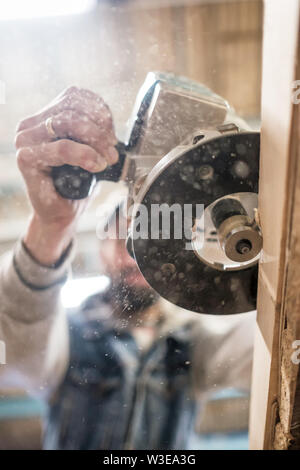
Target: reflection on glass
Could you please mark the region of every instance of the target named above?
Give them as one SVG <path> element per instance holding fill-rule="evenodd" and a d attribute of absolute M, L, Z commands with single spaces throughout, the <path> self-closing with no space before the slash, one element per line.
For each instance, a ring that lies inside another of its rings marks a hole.
<path fill-rule="evenodd" d="M 165 449 L 246 448 L 254 312 L 232 316 L 199 315 L 179 308 L 180 289 L 194 266 L 185 258 L 178 272 L 174 258 L 166 259 L 161 270 L 160 257 L 175 251 L 177 244 L 168 251 L 168 243 L 145 251 L 144 266 L 142 261 L 144 245 L 132 245 L 140 255 L 140 270 L 126 249 L 125 240 L 115 236 L 123 224 L 127 233 L 128 221 L 123 215 L 122 202 L 128 191 L 127 183 L 100 182 L 87 208 L 83 207 L 75 238 L 72 215 L 46 186 L 51 183 L 48 167 L 43 166 L 51 154 L 52 162 L 73 163 L 80 145 L 99 146 L 96 172 L 117 140 L 125 142 L 131 113 L 138 91 L 148 72 L 155 71 L 183 76 L 207 87 L 230 103 L 240 117 L 253 129 L 259 128 L 262 1 L 209 2 L 193 0 L 136 0 L 120 1 L 106 0 L 99 2 L 52 2 L 46 8 L 43 2 L 11 2 L 0 12 L 1 38 L 0 90 L 5 90 L 5 99 L 0 99 L 0 254 L 14 250 L 14 261 L 5 255 L 0 264 L 0 340 L 9 352 L 7 365 L 0 364 L 0 448 Z M 239 304 L 239 275 L 224 290 L 216 275 L 210 278 L 208 268 L 203 279 L 194 278 L 185 294 L 200 306 L 232 296 Z M 23 177 L 18 169 L 14 145 L 16 125 L 20 120 L 41 110 L 45 113 L 26 123 L 29 134 L 23 137 L 29 152 L 19 164 Z M 46 119 L 57 115 L 60 100 L 67 102 L 64 112 L 80 101 L 80 110 L 51 120 L 57 139 L 51 139 L 44 124 Z M 174 194 L 186 193 L 166 181 L 156 193 L 157 203 L 170 203 Z M 156 118 L 160 124 L 156 143 L 166 138 L 168 106 L 162 99 Z M 40 153 L 48 144 L 55 145 L 63 138 L 71 142 L 70 160 L 61 162 L 67 152 Z M 111 111 L 116 137 L 106 146 L 111 125 L 101 101 L 81 90 L 90 90 L 104 99 Z M 177 284 L 170 303 L 158 296 L 155 284 L 170 291 Z M 146 174 L 134 174 L 139 191 L 153 166 L 144 164 Z M 98 240 L 99 217 L 106 223 L 110 237 Z M 210 164 L 200 171 L 201 188 L 207 188 L 207 170 Z M 72 85 L 78 86 L 70 99 L 60 93 Z M 115 209 L 104 218 L 102 209 L 106 203 Z M 169 129 L 168 136 L 182 133 L 186 119 L 179 129 Z M 242 163 L 234 169 L 243 179 L 246 170 Z M 98 133 L 95 141 L 89 140 L 92 123 Z M 96 105 L 99 121 L 89 113 Z M 74 278 L 66 281 L 71 265 Z M 222 169 L 213 167 L 214 177 Z M 220 191 L 217 180 L 213 190 Z M 201 138 L 192 142 L 201 146 Z M 103 121 L 108 126 L 103 133 Z"/>

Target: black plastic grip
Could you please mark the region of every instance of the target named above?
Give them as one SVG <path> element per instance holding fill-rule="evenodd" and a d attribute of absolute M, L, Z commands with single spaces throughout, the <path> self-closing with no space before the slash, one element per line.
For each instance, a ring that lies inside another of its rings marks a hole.
<path fill-rule="evenodd" d="M 116 147 L 119 154 L 119 159 L 116 164 L 106 168 L 103 172 L 95 173 L 91 173 L 77 166 L 65 165 L 58 167 L 53 167 L 51 171 L 54 186 L 59 195 L 66 199 L 76 200 L 88 197 L 91 193 L 97 181 L 104 180 L 118 182 L 120 179 L 126 156 L 126 145 L 119 141 Z"/>

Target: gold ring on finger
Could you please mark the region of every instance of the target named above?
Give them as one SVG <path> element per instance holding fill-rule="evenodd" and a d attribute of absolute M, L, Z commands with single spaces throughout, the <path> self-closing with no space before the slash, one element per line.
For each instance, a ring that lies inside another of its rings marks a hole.
<path fill-rule="evenodd" d="M 57 136 L 53 128 L 53 117 L 48 117 L 45 122 L 45 124 L 47 131 L 48 135 L 52 138 L 57 138 Z"/>

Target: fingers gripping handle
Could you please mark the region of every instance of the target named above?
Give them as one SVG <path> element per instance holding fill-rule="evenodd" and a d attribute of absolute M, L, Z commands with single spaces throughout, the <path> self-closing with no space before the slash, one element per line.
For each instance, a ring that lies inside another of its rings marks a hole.
<path fill-rule="evenodd" d="M 55 188 L 59 195 L 64 198 L 73 200 L 84 199 L 90 195 L 97 181 L 103 180 L 116 182 L 120 179 L 126 155 L 126 145 L 118 141 L 116 148 L 119 154 L 119 159 L 116 164 L 106 168 L 104 171 L 97 173 L 91 173 L 77 166 L 65 165 L 58 167 L 52 167 L 51 174 Z"/>

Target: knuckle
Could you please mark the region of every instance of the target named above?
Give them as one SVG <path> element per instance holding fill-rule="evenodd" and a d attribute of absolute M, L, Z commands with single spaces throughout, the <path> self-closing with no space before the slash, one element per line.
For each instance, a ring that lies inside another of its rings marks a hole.
<path fill-rule="evenodd" d="M 81 98 L 91 98 L 94 96 L 93 92 L 92 92 L 89 90 L 75 86 L 72 86 L 68 88 L 66 94 L 74 97 Z"/>
<path fill-rule="evenodd" d="M 107 106 L 104 100 L 100 95 L 96 94 L 95 93 L 93 97 L 95 102 L 98 107 L 102 108 Z"/>
<path fill-rule="evenodd" d="M 97 156 L 97 152 L 94 149 L 87 145 L 85 145 L 83 149 L 82 147 L 82 158 L 84 159 L 88 159 L 92 161 L 96 161 Z"/>
<path fill-rule="evenodd" d="M 97 154 L 93 152 L 92 149 L 86 148 L 85 150 L 81 149 L 80 151 L 79 162 L 80 160 L 79 166 L 82 166 L 88 169 L 92 170 L 95 164 L 96 164 L 96 160 L 95 155 Z M 87 166 L 88 164 L 88 168 Z"/>
<path fill-rule="evenodd" d="M 99 124 L 103 127 L 101 128 L 110 129 L 113 127 L 113 122 L 111 114 L 109 110 L 102 110 L 99 114 Z"/>
<path fill-rule="evenodd" d="M 66 121 L 66 120 L 70 119 L 70 115 L 72 111 L 67 109 L 62 111 L 55 116 L 53 116 L 53 122 L 54 120 L 56 124 L 58 124 L 62 121 Z"/>
<path fill-rule="evenodd" d="M 113 127 L 113 120 L 112 115 L 109 109 L 105 112 L 104 116 L 106 125 L 109 129 L 112 129 Z"/>
<path fill-rule="evenodd" d="M 77 86 L 72 85 L 72 86 L 67 87 L 65 91 L 66 96 L 67 95 L 74 94 L 78 93 L 79 89 Z"/>
<path fill-rule="evenodd" d="M 70 153 L 70 148 L 71 142 L 66 139 L 62 139 L 58 141 L 57 142 L 57 150 L 59 155 L 61 156 L 68 155 L 69 151 Z"/>
<path fill-rule="evenodd" d="M 89 90 L 84 88 L 81 88 L 80 87 L 79 92 L 83 97 L 90 98 L 94 95 L 92 91 Z"/>
<path fill-rule="evenodd" d="M 89 120 L 86 115 L 82 115 L 77 112 L 73 110 L 66 110 L 57 116 L 55 123 L 59 129 L 63 134 L 69 138 L 75 138 L 83 142 L 90 142 L 91 138 L 95 132 L 93 128 L 93 124 Z"/>
<path fill-rule="evenodd" d="M 112 125 L 113 120 L 112 119 L 112 115 L 110 110 L 107 106 L 107 108 L 104 108 L 103 112 L 103 116 L 105 120 L 106 120 L 108 124 Z"/>
<path fill-rule="evenodd" d="M 77 119 L 77 113 L 71 110 L 64 110 L 56 116 L 53 123 L 58 130 L 58 131 L 61 130 L 64 134 L 69 135 L 69 132 L 73 124 Z"/>
<path fill-rule="evenodd" d="M 78 113 L 76 111 L 72 110 L 67 110 L 65 111 L 64 112 L 64 117 L 66 121 L 73 121 L 78 119 Z"/>
<path fill-rule="evenodd" d="M 95 100 L 93 101 L 97 103 L 103 101 L 101 97 L 97 94 L 89 89 L 81 88 L 80 91 L 81 96 L 84 98 Z"/>

